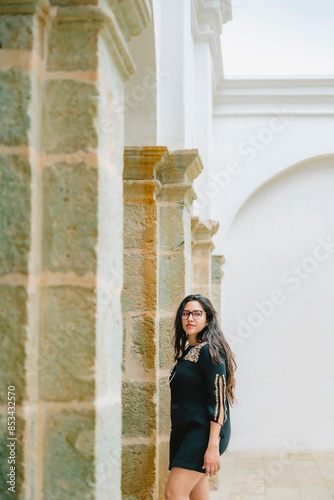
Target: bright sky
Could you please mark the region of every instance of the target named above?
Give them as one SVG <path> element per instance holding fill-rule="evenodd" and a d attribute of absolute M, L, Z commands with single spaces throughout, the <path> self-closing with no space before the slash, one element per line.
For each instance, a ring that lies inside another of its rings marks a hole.
<path fill-rule="evenodd" d="M 268 75 L 317 75 L 334 74 L 334 0 L 231 0 L 233 20 L 223 26 L 222 45 L 224 70 L 225 76 Z"/>

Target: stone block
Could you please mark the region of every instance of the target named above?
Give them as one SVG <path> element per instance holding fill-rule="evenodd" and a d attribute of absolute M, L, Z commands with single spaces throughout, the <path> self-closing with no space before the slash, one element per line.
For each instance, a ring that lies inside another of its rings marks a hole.
<path fill-rule="evenodd" d="M 211 280 L 211 276 L 209 262 L 208 260 L 200 259 L 194 259 L 193 262 L 193 276 L 194 282 L 198 285 L 207 286 Z"/>
<path fill-rule="evenodd" d="M 156 366 L 156 325 L 154 319 L 146 316 L 133 317 L 132 324 L 132 339 L 131 352 L 136 362 L 146 370 L 153 370 Z"/>
<path fill-rule="evenodd" d="M 155 403 L 156 385 L 153 383 L 142 381 L 123 381 L 122 388 L 122 427 L 123 437 L 150 437 L 156 427 L 156 405 Z"/>
<path fill-rule="evenodd" d="M 158 498 L 160 499 L 165 497 L 164 494 L 168 478 L 170 472 L 168 468 L 169 464 L 169 441 L 167 442 L 159 442 L 158 453 L 159 451 L 159 464 L 158 487 Z"/>
<path fill-rule="evenodd" d="M 185 295 L 186 256 L 181 253 L 176 254 L 166 255 L 160 255 L 159 297 L 160 307 L 162 311 L 176 310 Z"/>
<path fill-rule="evenodd" d="M 173 327 L 174 321 L 174 317 L 161 317 L 159 323 L 159 365 L 160 369 L 170 369 L 174 363 L 173 355 L 174 349 L 172 344 L 172 340 L 174 333 Z"/>
<path fill-rule="evenodd" d="M 28 273 L 28 261 L 31 241 L 30 237 L 31 197 L 31 174 L 29 162 L 18 155 L 10 155 L 6 156 L 0 155 L 0 275 L 3 275 L 15 272 Z"/>
<path fill-rule="evenodd" d="M 31 50 L 33 43 L 33 16 L 29 15 L 0 15 L 0 47 L 3 49 L 20 49 Z"/>
<path fill-rule="evenodd" d="M 49 37 L 47 68 L 50 71 L 73 71 L 77 70 L 92 71 L 97 70 L 97 59 L 98 31 L 94 30 L 82 29 L 73 27 L 67 28 L 67 23 L 55 23 Z"/>
<path fill-rule="evenodd" d="M 0 482 L 1 500 L 20 499 L 24 497 L 24 493 L 23 489 L 24 483 L 23 448 L 24 446 L 23 441 L 25 429 L 25 420 L 20 417 L 16 414 L 15 419 L 15 437 L 17 438 L 14 446 L 8 447 L 7 445 L 14 442 L 7 439 L 9 437 L 8 430 L 7 416 L 0 414 Z M 9 475 L 11 466 L 15 466 L 15 493 L 7 489 L 12 485 L 6 482 L 10 480 Z M 15 454 L 15 463 L 8 463 L 8 460 L 12 461 L 13 453 Z"/>
<path fill-rule="evenodd" d="M 7 71 L 0 71 L 0 145 L 13 146 L 28 144 L 28 130 L 30 126 L 30 119 L 28 115 L 28 107 L 31 99 L 30 88 L 30 80 L 29 76 L 25 71 L 18 67 L 14 67 Z"/>
<path fill-rule="evenodd" d="M 169 435 L 171 430 L 170 411 L 170 389 L 168 381 L 168 377 L 164 377 L 159 379 L 159 435 Z"/>
<path fill-rule="evenodd" d="M 185 247 L 185 236 L 184 232 L 185 218 L 189 216 L 184 213 L 188 211 L 182 203 L 177 203 L 172 206 L 160 206 L 160 245 L 163 250 L 183 250 Z"/>
<path fill-rule="evenodd" d="M 156 310 L 157 304 L 157 295 L 156 291 L 157 283 L 157 257 L 151 255 L 138 253 L 130 254 L 124 253 L 124 279 L 122 293 L 122 308 L 124 312 L 133 311 L 152 311 Z"/>
<path fill-rule="evenodd" d="M 222 268 L 223 263 L 224 264 L 225 260 L 224 256 L 213 255 L 212 257 L 211 255 L 211 264 L 212 262 L 211 269 L 211 273 L 212 283 L 216 284 L 220 286 L 223 273 Z"/>
<path fill-rule="evenodd" d="M 43 168 L 43 193 L 44 201 L 43 234 L 43 268 L 55 272 L 67 272 L 72 271 L 81 276 L 96 269 L 96 247 L 98 229 L 97 206 L 98 173 L 96 168 L 89 169 L 84 163 L 68 165 L 64 163 L 59 163 L 52 166 Z"/>
<path fill-rule="evenodd" d="M 51 401 L 93 400 L 95 387 L 94 379 L 95 373 L 95 318 L 96 302 L 94 289 L 75 286 L 55 286 L 42 289 L 41 294 L 41 321 L 39 370 L 40 386 L 40 396 L 42 400 Z"/>
<path fill-rule="evenodd" d="M 126 350 L 127 344 L 126 346 L 127 341 L 126 328 L 127 330 L 126 321 L 126 317 L 127 316 L 123 315 L 123 333 L 122 352 L 122 361 L 121 366 L 122 372 L 125 372 L 126 366 Z"/>
<path fill-rule="evenodd" d="M 138 444 L 134 445 L 127 445 L 122 447 L 122 500 L 152 500 L 156 497 L 154 493 L 154 489 L 156 473 L 156 462 L 155 458 L 156 452 L 156 447 L 152 445 Z"/>
<path fill-rule="evenodd" d="M 47 412 L 44 433 L 43 498 L 50 500 L 91 500 L 95 499 L 95 475 L 94 452 L 94 433 L 95 423 L 94 410 L 83 410 L 65 410 L 58 412 Z"/>
<path fill-rule="evenodd" d="M 72 153 L 79 150 L 95 150 L 97 146 L 97 133 L 94 125 L 94 121 L 97 116 L 98 98 L 98 93 L 95 85 L 86 83 L 69 80 L 51 80 L 46 82 L 45 88 L 46 95 L 43 120 L 44 128 L 43 140 L 45 153 Z"/>
<path fill-rule="evenodd" d="M 7 389 L 9 385 L 15 386 L 16 400 L 16 404 L 21 404 L 26 394 L 25 371 L 25 352 L 27 313 L 27 292 L 23 286 L 14 286 L 3 284 L 0 285 L 0 343 L 1 347 L 0 352 L 0 400 L 1 404 L 7 404 Z"/>
<path fill-rule="evenodd" d="M 51 5 L 56 6 L 63 7 L 61 6 L 68 7 L 72 6 L 93 5 L 98 5 L 98 0 L 51 0 L 50 3 Z"/>
<path fill-rule="evenodd" d="M 157 238 L 157 208 L 155 203 L 142 205 L 133 203 L 124 203 L 124 248 L 152 249 L 156 252 Z"/>

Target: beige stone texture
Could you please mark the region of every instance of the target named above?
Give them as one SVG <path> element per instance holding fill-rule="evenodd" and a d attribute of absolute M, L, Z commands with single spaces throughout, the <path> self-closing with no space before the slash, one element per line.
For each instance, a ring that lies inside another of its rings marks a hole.
<path fill-rule="evenodd" d="M 212 241 L 212 236 L 218 231 L 219 223 L 210 219 L 200 221 L 198 217 L 193 217 L 191 222 L 192 240 L 192 270 L 193 282 L 192 284 L 194 292 L 201 294 L 211 300 L 212 298 L 211 273 L 211 256 L 214 249 L 214 245 Z"/>
<path fill-rule="evenodd" d="M 0 378 L 4 386 L 15 383 L 17 420 L 17 499 L 121 499 L 122 366 L 127 354 L 122 350 L 123 328 L 121 304 L 121 291 L 123 284 L 123 175 L 124 109 L 121 99 L 125 81 L 135 69 L 127 44 L 131 37 L 139 34 L 151 20 L 151 8 L 146 0 L 108 2 L 102 7 L 94 0 L 53 0 L 49 3 L 32 0 L 25 2 L 19 0 L 0 4 L 0 168 L 1 172 L 0 231 L 0 298 L 1 302 L 0 331 L 2 346 Z M 151 377 L 156 365 L 156 356 L 149 350 L 142 351 L 141 334 L 147 327 L 153 339 L 154 321 L 149 314 L 145 320 L 134 318 L 133 355 L 141 371 Z M 155 416 L 154 383 L 145 379 L 139 388 L 142 414 Z M 142 242 L 129 242 L 130 246 L 156 247 L 155 241 L 137 228 L 136 235 Z M 128 382 L 124 407 L 132 400 L 135 380 Z M 152 492 L 152 479 L 148 472 L 142 479 L 148 492 Z M 0 415 L 6 415 L 5 389 L 2 388 Z M 151 276 L 152 259 L 144 258 L 143 269 Z M 155 447 L 147 443 L 145 459 L 155 456 Z M 141 428 L 141 436 L 151 436 L 150 421 Z M 4 453 L 1 468 L 6 476 L 7 468 Z M 138 463 L 134 454 L 128 464 Z M 126 268 L 133 269 L 133 263 L 126 262 Z"/>

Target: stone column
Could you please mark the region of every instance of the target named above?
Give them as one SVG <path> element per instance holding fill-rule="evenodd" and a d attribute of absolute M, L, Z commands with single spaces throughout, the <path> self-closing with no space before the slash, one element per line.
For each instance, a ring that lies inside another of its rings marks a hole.
<path fill-rule="evenodd" d="M 156 194 L 159 207 L 159 280 L 158 284 L 159 302 L 158 312 L 159 357 L 158 365 L 159 387 L 158 399 L 159 409 L 158 434 L 159 444 L 159 498 L 164 498 L 164 489 L 168 475 L 169 438 L 170 434 L 170 391 L 168 383 L 168 373 L 173 363 L 173 351 L 171 342 L 173 322 L 177 308 L 184 297 L 192 291 L 191 268 L 191 207 L 196 195 L 192 186 L 194 179 L 202 172 L 203 167 L 197 150 L 175 151 L 164 157 L 155 169 L 156 178 L 161 184 L 161 190 Z"/>
<path fill-rule="evenodd" d="M 154 178 L 154 167 L 168 151 L 163 147 L 126 147 L 124 154 L 124 171 L 123 175 L 124 197 L 124 283 L 122 294 L 122 303 L 124 334 L 123 341 L 123 378 L 122 401 L 123 410 L 122 441 L 122 491 L 125 496 L 130 498 L 157 498 L 157 489 L 158 465 L 156 460 L 157 448 L 158 407 L 157 403 L 158 327 L 158 265 L 159 239 L 158 235 L 159 221 L 158 207 L 155 197 L 161 186 L 159 181 Z"/>
<path fill-rule="evenodd" d="M 76 1 L 52 0 L 52 6 L 35 0 L 0 5 L 0 79 L 0 153 L 1 177 L 0 218 L 2 222 L 0 278 L 2 355 L 2 389 L 14 384 L 17 398 L 17 496 L 29 499 L 121 499 L 121 385 L 122 323 L 120 296 L 123 283 L 123 213 L 122 182 L 123 160 L 123 82 L 135 68 L 125 42 L 141 30 L 150 17 L 146 0 L 113 2 L 114 11 L 94 5 L 76 5 Z M 2 416 L 6 408 L 7 391 L 1 394 Z M 3 433 L 6 421 L 1 419 Z"/>
<path fill-rule="evenodd" d="M 222 269 L 223 263 L 224 265 L 225 260 L 224 256 L 220 255 L 212 255 L 211 260 L 211 292 L 212 302 L 217 312 L 219 323 L 221 320 L 221 283 L 222 277 L 224 273 Z"/>
<path fill-rule="evenodd" d="M 207 297 L 211 300 L 212 296 L 211 279 L 211 255 L 214 248 L 214 245 L 211 239 L 214 234 L 218 231 L 219 223 L 210 219 L 200 221 L 198 217 L 193 217 L 191 222 L 192 240 L 192 249 L 193 291 Z"/>
<path fill-rule="evenodd" d="M 36 98 L 41 88 L 39 76 L 42 70 L 42 45 L 40 36 L 44 28 L 43 12 L 39 11 L 35 5 L 5 4 L 0 4 L 0 292 L 0 384 L 1 467 L 0 490 L 4 498 L 30 498 L 34 483 L 35 437 L 39 431 L 37 411 L 38 395 L 38 342 L 41 258 L 41 216 L 42 212 L 40 158 L 40 106 Z M 10 471 L 8 437 L 16 438 L 13 442 L 14 461 L 11 465 L 14 479 L 12 485 L 8 483 Z M 8 415 L 7 400 L 9 396 L 8 388 L 15 396 L 15 412 Z M 7 417 L 15 417 L 15 430 L 10 435 L 7 426 Z"/>

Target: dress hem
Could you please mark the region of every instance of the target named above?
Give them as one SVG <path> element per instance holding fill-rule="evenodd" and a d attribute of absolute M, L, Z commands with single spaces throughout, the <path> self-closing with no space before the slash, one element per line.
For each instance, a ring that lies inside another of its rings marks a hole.
<path fill-rule="evenodd" d="M 206 473 L 206 469 L 203 469 L 190 464 L 182 461 L 180 460 L 176 460 L 170 465 L 169 466 L 169 470 L 170 470 L 174 467 L 178 467 L 183 468 L 188 470 L 192 470 L 203 473 L 204 474 Z"/>

